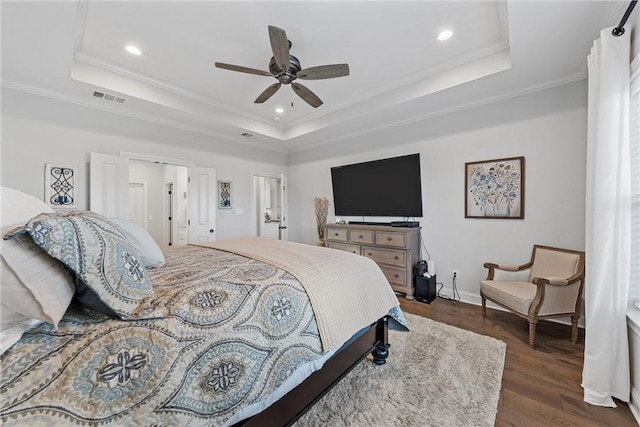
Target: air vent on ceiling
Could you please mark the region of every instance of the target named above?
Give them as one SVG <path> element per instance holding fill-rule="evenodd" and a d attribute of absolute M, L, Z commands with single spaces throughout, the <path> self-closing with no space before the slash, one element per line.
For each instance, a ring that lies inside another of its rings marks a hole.
<path fill-rule="evenodd" d="M 254 136 L 254 135 L 247 132 L 245 132 L 241 134 L 241 136 L 249 138 L 253 136 Z"/>
<path fill-rule="evenodd" d="M 91 93 L 93 97 L 106 100 L 108 101 L 115 102 L 122 104 L 125 102 L 125 98 L 119 97 L 115 95 L 109 94 L 95 90 L 94 89 Z"/>

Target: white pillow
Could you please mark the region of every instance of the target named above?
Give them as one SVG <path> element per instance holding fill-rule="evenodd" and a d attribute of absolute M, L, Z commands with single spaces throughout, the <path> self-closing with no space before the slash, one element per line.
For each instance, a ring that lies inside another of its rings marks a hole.
<path fill-rule="evenodd" d="M 145 229 L 134 222 L 129 220 L 118 218 L 110 218 L 109 220 L 118 226 L 126 235 L 130 236 L 132 245 L 138 250 L 142 264 L 147 268 L 151 268 L 162 267 L 165 263 L 165 259 L 161 249 L 160 248 L 149 233 Z"/>
<path fill-rule="evenodd" d="M 2 268 L 0 280 L 0 303 L 17 313 L 31 319 L 38 319 L 49 323 L 56 327 L 58 323 L 65 313 L 75 293 L 75 284 L 72 275 L 62 263 L 50 256 L 35 244 L 29 235 L 25 234 L 6 241 L 0 241 L 0 260 Z M 4 312 L 1 317 L 3 322 L 0 326 L 4 329 L 5 321 L 14 324 L 17 316 Z"/>
<path fill-rule="evenodd" d="M 0 302 L 0 331 L 4 331 L 5 329 L 14 325 L 25 321 L 28 317 L 15 311 L 4 304 Z M 6 263 L 2 262 L 2 269 L 6 268 Z"/>
<path fill-rule="evenodd" d="M 43 322 L 37 319 L 31 319 L 13 310 L 0 302 L 0 355 L 19 340 L 23 332 L 25 332 L 25 325 L 34 320 L 38 322 Z M 3 269 L 4 267 L 4 261 L 3 263 Z"/>
<path fill-rule="evenodd" d="M 7 350 L 21 338 L 24 332 L 25 332 L 43 322 L 37 319 L 31 319 L 25 318 L 25 320 L 3 328 L 0 334 L 0 355 L 4 353 Z M 3 305 L 2 310 L 6 309 Z"/>
<path fill-rule="evenodd" d="M 35 197 L 14 189 L 6 187 L 0 187 L 1 197 L 1 208 L 0 229 L 7 229 L 7 228 L 26 224 L 32 218 L 44 212 L 53 213 L 54 211 L 51 207 L 39 199 Z"/>
<path fill-rule="evenodd" d="M 56 326 L 68 306 L 75 291 L 71 276 L 60 262 L 46 254 L 26 236 L 21 240 L 0 242 L 0 355 L 19 340 L 23 333 L 35 325 L 44 321 L 51 323 Z M 53 209 L 38 198 L 8 187 L 0 187 L 1 210 L 0 229 L 5 231 L 10 228 L 24 225 L 32 218 L 44 212 L 53 213 Z M 5 256 L 5 252 L 13 261 L 9 261 Z M 20 244 L 27 238 L 25 245 Z"/>

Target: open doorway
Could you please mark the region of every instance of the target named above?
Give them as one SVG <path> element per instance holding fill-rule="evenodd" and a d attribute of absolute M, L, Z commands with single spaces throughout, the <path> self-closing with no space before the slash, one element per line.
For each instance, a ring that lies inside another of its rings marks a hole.
<path fill-rule="evenodd" d="M 252 227 L 256 236 L 283 240 L 287 238 L 286 234 L 287 228 L 286 223 L 284 174 L 275 174 L 253 173 L 252 176 L 253 192 L 252 205 Z"/>
<path fill-rule="evenodd" d="M 131 183 L 147 181 L 147 200 L 142 202 L 142 212 L 146 209 L 146 213 L 140 221 L 158 244 L 166 246 L 166 222 L 168 218 L 164 193 L 166 182 L 174 182 L 172 194 L 173 205 L 172 224 L 172 235 L 177 236 L 178 244 L 215 241 L 216 207 L 216 173 L 214 168 L 195 166 L 194 162 L 133 153 L 121 152 L 119 156 L 92 152 L 90 158 L 90 184 L 89 205 L 91 210 L 110 218 L 130 218 L 138 214 L 138 208 L 130 213 L 129 207 L 130 197 L 138 198 L 138 190 L 134 184 L 130 190 Z M 143 224 L 146 217 L 146 228 Z"/>
<path fill-rule="evenodd" d="M 133 220 L 147 230 L 156 242 L 161 246 L 183 245 L 187 243 L 187 239 L 178 236 L 184 236 L 187 225 L 187 202 L 186 197 L 179 197 L 187 194 L 188 167 L 143 160 L 130 159 L 129 164 L 129 219 Z"/>

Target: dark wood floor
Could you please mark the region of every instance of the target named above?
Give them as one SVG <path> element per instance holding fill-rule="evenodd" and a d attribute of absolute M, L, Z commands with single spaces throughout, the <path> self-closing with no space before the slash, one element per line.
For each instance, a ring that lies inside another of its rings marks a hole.
<path fill-rule="evenodd" d="M 483 319 L 480 306 L 438 299 L 428 304 L 400 299 L 401 306 L 404 311 L 502 340 L 507 344 L 507 348 L 501 393 L 495 426 L 638 426 L 626 403 L 615 401 L 619 408 L 606 408 L 590 405 L 584 402 L 581 384 L 584 346 L 583 329 L 578 344 L 571 344 L 571 326 L 544 321 L 538 324 L 536 338 L 536 349 L 531 349 L 528 344 L 528 323 L 517 316 L 497 310 L 487 309 L 487 317 Z"/>

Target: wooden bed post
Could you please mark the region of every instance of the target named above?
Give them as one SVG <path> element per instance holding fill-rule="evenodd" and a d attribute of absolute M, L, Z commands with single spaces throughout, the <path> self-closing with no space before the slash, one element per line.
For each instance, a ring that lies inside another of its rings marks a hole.
<path fill-rule="evenodd" d="M 389 354 L 388 331 L 388 317 L 386 316 L 373 323 L 361 334 L 349 344 L 345 346 L 326 362 L 323 368 L 313 373 L 304 381 L 280 399 L 260 413 L 250 418 L 238 422 L 232 427 L 290 426 L 319 399 L 369 354 L 373 355 L 374 363 L 378 365 L 384 365 Z"/>
<path fill-rule="evenodd" d="M 372 352 L 373 358 L 373 362 L 377 365 L 384 365 L 389 355 L 389 351 L 388 350 L 390 346 L 388 342 L 388 315 L 378 320 L 376 328 L 376 338 L 378 342 Z"/>

